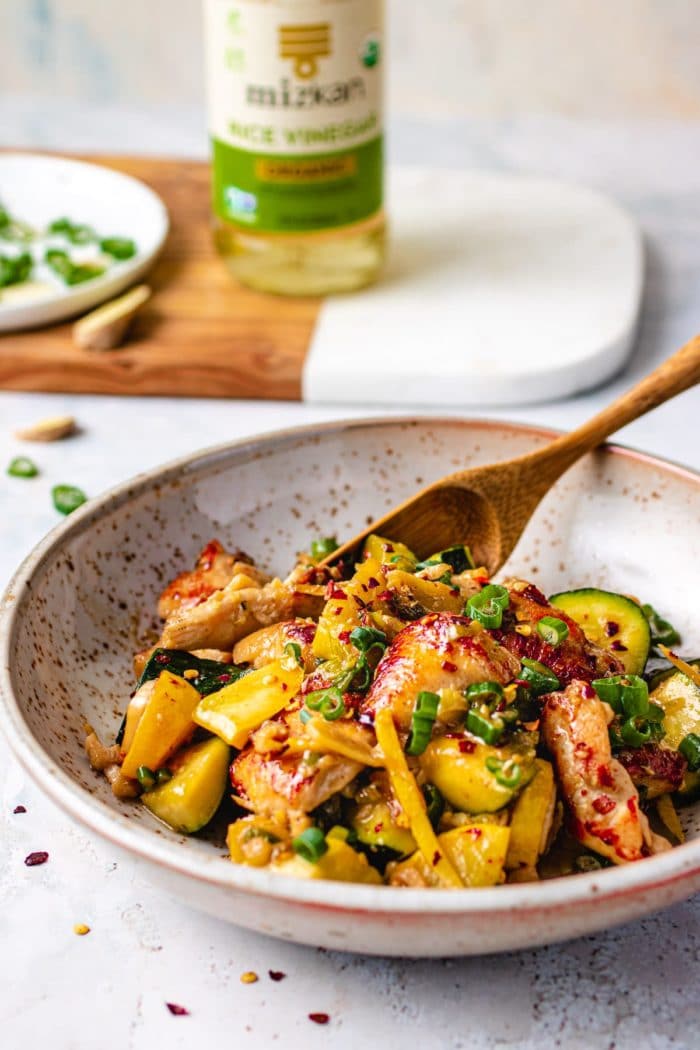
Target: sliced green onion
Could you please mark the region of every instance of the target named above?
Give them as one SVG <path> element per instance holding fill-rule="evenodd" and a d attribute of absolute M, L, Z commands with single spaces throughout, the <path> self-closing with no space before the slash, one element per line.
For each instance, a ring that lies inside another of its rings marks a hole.
<path fill-rule="evenodd" d="M 504 721 L 497 716 L 490 717 L 471 707 L 467 714 L 466 726 L 468 731 L 481 739 L 488 744 L 494 744 L 498 742 L 502 736 L 505 728 Z"/>
<path fill-rule="evenodd" d="M 469 599 L 466 606 L 465 613 L 488 629 L 494 629 L 501 627 L 504 608 L 508 607 L 510 599 L 507 589 L 499 585 L 489 584 L 483 588 L 480 592 Z"/>
<path fill-rule="evenodd" d="M 48 249 L 45 254 L 45 260 L 47 264 L 67 285 L 71 286 L 92 280 L 104 274 L 105 267 L 93 263 L 75 264 L 66 252 L 58 249 Z"/>
<path fill-rule="evenodd" d="M 342 693 L 349 691 L 356 692 L 365 692 L 368 688 L 371 682 L 372 676 L 372 672 L 367 661 L 366 657 L 363 653 L 356 663 L 336 679 L 333 684 Z"/>
<path fill-rule="evenodd" d="M 322 830 L 318 827 L 313 826 L 306 829 L 292 840 L 291 844 L 295 853 L 310 863 L 315 863 L 327 852 L 328 848 L 327 842 Z"/>
<path fill-rule="evenodd" d="M 51 491 L 53 504 L 57 511 L 65 515 L 69 514 L 86 502 L 87 498 L 84 492 L 80 489 L 74 486 L 68 485 L 58 485 L 53 487 Z"/>
<path fill-rule="evenodd" d="M 350 641 L 357 650 L 366 654 L 376 647 L 378 647 L 383 651 L 387 645 L 387 638 L 384 632 L 376 628 L 360 627 L 355 627 L 350 634 Z"/>
<path fill-rule="evenodd" d="M 93 228 L 85 224 L 74 223 L 66 217 L 62 217 L 52 222 L 49 227 L 49 233 L 61 234 L 67 238 L 72 244 L 86 244 L 96 240 L 96 234 Z"/>
<path fill-rule="evenodd" d="M 666 714 L 665 709 L 659 705 L 653 703 L 649 703 L 646 713 L 646 717 L 650 722 L 655 723 L 663 722 Z"/>
<path fill-rule="evenodd" d="M 319 711 L 327 722 L 337 720 L 345 714 L 346 709 L 341 690 L 336 685 L 312 692 L 307 695 L 305 701 L 307 708 L 312 711 Z"/>
<path fill-rule="evenodd" d="M 521 680 L 525 681 L 535 696 L 558 690 L 560 686 L 560 681 L 550 669 L 540 662 L 524 657 L 521 662 L 522 666 L 519 676 Z"/>
<path fill-rule="evenodd" d="M 636 675 L 616 675 L 605 678 L 594 680 L 592 685 L 601 700 L 609 704 L 617 714 L 624 714 L 629 718 L 639 715 L 646 715 L 649 708 L 648 687 L 644 679 Z"/>
<path fill-rule="evenodd" d="M 565 640 L 569 633 L 568 625 L 560 619 L 555 617 L 545 616 L 540 619 L 537 623 L 537 631 L 541 638 L 548 644 L 555 647 Z"/>
<path fill-rule="evenodd" d="M 700 768 L 700 735 L 693 733 L 688 733 L 681 741 L 678 747 L 678 751 L 687 759 L 689 772 L 697 772 Z"/>
<path fill-rule="evenodd" d="M 670 622 L 661 617 L 650 604 L 643 604 L 642 610 L 649 623 L 651 631 L 651 642 L 653 647 L 662 644 L 668 647 L 676 645 L 681 641 L 681 637 L 679 633 Z"/>
<path fill-rule="evenodd" d="M 444 799 L 441 793 L 436 786 L 431 783 L 427 783 L 422 787 L 422 792 L 426 802 L 428 817 L 432 826 L 437 827 L 439 821 L 444 811 L 445 805 Z"/>
<path fill-rule="evenodd" d="M 149 790 L 155 786 L 157 781 L 157 776 L 152 769 L 144 765 L 137 768 L 137 779 L 139 783 L 144 790 Z"/>
<path fill-rule="evenodd" d="M 137 250 L 135 242 L 131 238 L 110 237 L 99 240 L 101 251 L 120 261 L 130 259 L 136 254 Z"/>
<path fill-rule="evenodd" d="M 156 781 L 159 786 L 163 784 L 168 782 L 172 778 L 172 774 L 167 768 L 163 767 L 158 770 L 156 777 Z"/>
<path fill-rule="evenodd" d="M 303 661 L 301 648 L 299 644 L 292 642 L 290 642 L 285 645 L 283 650 L 284 656 L 295 662 L 299 666 L 303 666 Z"/>
<path fill-rule="evenodd" d="M 7 469 L 7 474 L 14 477 L 23 478 L 32 478 L 38 475 L 39 471 L 38 468 L 32 460 L 27 457 L 16 457 L 10 463 Z"/>
<path fill-rule="evenodd" d="M 406 753 L 412 755 L 419 755 L 424 752 L 430 740 L 440 701 L 440 697 L 436 694 L 428 691 L 422 691 L 418 694 L 412 718 L 411 731 L 405 749 Z"/>
<path fill-rule="evenodd" d="M 322 537 L 312 541 L 310 547 L 310 552 L 311 556 L 314 561 L 320 561 L 324 558 L 332 553 L 337 549 L 339 545 L 336 537 Z"/>
<path fill-rule="evenodd" d="M 490 706 L 495 705 L 503 699 L 504 695 L 503 687 L 498 682 L 492 681 L 486 681 L 482 682 L 474 683 L 467 688 L 466 693 L 467 700 L 479 706 L 483 704 Z"/>
<path fill-rule="evenodd" d="M 29 253 L 24 252 L 17 256 L 0 256 L 0 288 L 22 283 L 28 279 L 33 265 L 33 259 Z"/>
<path fill-rule="evenodd" d="M 521 767 L 512 759 L 502 760 L 494 756 L 489 756 L 486 760 L 486 767 L 494 776 L 496 780 L 500 785 L 510 789 L 517 787 L 520 782 L 522 775 Z"/>
<path fill-rule="evenodd" d="M 620 730 L 620 734 L 624 743 L 631 747 L 639 747 L 650 741 L 652 735 L 650 727 L 644 718 L 637 716 L 632 716 L 622 723 Z"/>
<path fill-rule="evenodd" d="M 591 683 L 601 701 L 610 705 L 614 712 L 620 714 L 622 713 L 621 698 L 621 692 L 618 680 L 618 676 L 612 676 L 595 680 Z"/>

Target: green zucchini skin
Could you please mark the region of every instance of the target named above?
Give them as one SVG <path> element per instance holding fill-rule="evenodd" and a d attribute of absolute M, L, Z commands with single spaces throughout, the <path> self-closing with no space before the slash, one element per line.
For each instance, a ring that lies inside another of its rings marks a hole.
<path fill-rule="evenodd" d="M 551 595 L 550 603 L 564 612 L 579 625 L 590 640 L 609 651 L 622 662 L 626 672 L 630 674 L 642 674 L 648 658 L 651 644 L 651 634 L 648 621 L 641 607 L 630 598 L 617 593 L 595 588 L 584 588 Z"/>

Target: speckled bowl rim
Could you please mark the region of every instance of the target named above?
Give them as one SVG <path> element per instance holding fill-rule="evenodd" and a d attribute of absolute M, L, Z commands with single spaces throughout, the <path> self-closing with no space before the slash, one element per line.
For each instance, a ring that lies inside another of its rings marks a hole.
<path fill-rule="evenodd" d="M 219 854 L 200 854 L 179 843 L 163 841 L 146 827 L 138 826 L 77 784 L 42 748 L 26 723 L 12 685 L 10 658 L 33 576 L 57 556 L 66 543 L 89 530 L 105 513 L 114 511 L 155 486 L 219 466 L 233 459 L 309 438 L 322 438 L 349 431 L 397 425 L 448 426 L 470 430 L 496 429 L 541 438 L 554 438 L 558 430 L 506 421 L 453 417 L 384 416 L 334 421 L 269 432 L 198 451 L 141 474 L 95 498 L 50 531 L 21 564 L 7 586 L 0 605 L 0 697 L 5 717 L 1 720 L 14 755 L 33 780 L 67 814 L 108 841 L 147 862 L 160 865 L 177 874 L 224 889 L 345 913 L 456 915 L 532 913 L 542 916 L 562 908 L 616 898 L 643 891 L 649 893 L 700 875 L 700 839 L 630 865 L 540 882 L 444 892 L 290 878 L 262 870 L 226 863 Z M 605 445 L 605 454 L 622 457 L 666 472 L 700 489 L 700 475 L 684 466 L 619 445 Z"/>

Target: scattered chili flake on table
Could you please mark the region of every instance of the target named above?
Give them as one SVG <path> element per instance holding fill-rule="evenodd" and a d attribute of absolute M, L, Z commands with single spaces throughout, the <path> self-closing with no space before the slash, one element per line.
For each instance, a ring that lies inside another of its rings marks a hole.
<path fill-rule="evenodd" d="M 269 970 L 268 973 L 271 980 L 278 982 L 282 980 L 286 977 L 286 973 L 282 971 Z"/>
<path fill-rule="evenodd" d="M 308 1018 L 313 1022 L 320 1025 L 324 1025 L 329 1023 L 330 1019 L 329 1013 L 321 1012 L 308 1013 Z"/>
<path fill-rule="evenodd" d="M 90 932 L 90 927 L 83 923 L 74 925 L 73 931 L 76 935 L 83 936 Z"/>
<path fill-rule="evenodd" d="M 36 851 L 29 854 L 24 860 L 25 866 L 35 866 L 43 864 L 48 860 L 49 856 L 48 852 L 44 851 Z"/>
<path fill-rule="evenodd" d="M 22 805 L 18 805 L 14 808 L 13 813 L 16 814 L 22 814 L 27 812 L 26 807 Z"/>
<path fill-rule="evenodd" d="M 187 1008 L 175 1003 L 166 1002 L 166 1006 L 172 1015 L 179 1016 L 188 1016 L 190 1012 Z"/>
<path fill-rule="evenodd" d="M 248 971 L 241 974 L 240 979 L 241 983 L 248 984 L 256 983 L 259 979 L 258 974 L 253 971 Z"/>

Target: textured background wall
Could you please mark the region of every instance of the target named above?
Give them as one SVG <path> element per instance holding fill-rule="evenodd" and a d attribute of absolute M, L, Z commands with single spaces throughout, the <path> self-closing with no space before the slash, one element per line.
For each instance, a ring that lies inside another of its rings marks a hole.
<path fill-rule="evenodd" d="M 396 112 L 426 115 L 507 116 L 528 112 L 597 117 L 700 117 L 700 0 L 483 0 L 388 0 L 391 23 L 390 103 Z M 0 0 L 0 93 L 43 95 L 115 103 L 200 105 L 202 97 L 200 0 Z"/>

